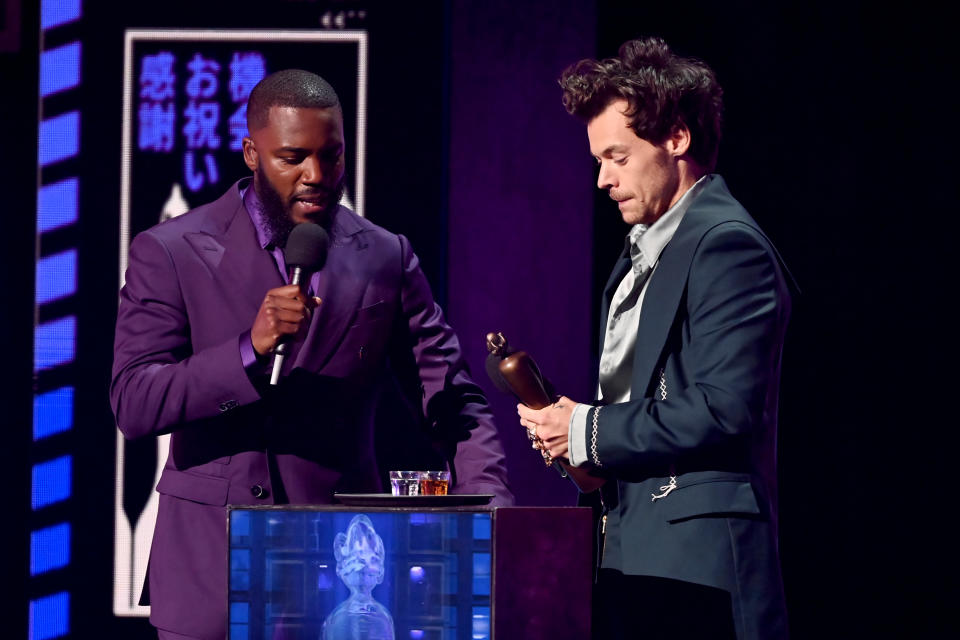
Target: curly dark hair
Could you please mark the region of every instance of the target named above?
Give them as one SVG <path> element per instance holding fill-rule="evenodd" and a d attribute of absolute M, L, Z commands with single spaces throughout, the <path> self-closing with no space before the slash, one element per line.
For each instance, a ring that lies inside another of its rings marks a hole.
<path fill-rule="evenodd" d="M 588 123 L 616 100 L 625 99 L 629 105 L 626 115 L 635 134 L 653 144 L 663 144 L 677 125 L 685 125 L 691 133 L 690 156 L 708 171 L 715 167 L 721 133 L 722 91 L 712 70 L 704 63 L 696 59 L 676 56 L 662 38 L 649 37 L 626 42 L 619 48 L 619 57 L 600 60 L 585 59 L 565 69 L 559 81 L 563 92 L 562 101 L 568 112 Z"/>
<path fill-rule="evenodd" d="M 269 109 L 274 106 L 302 108 L 312 108 L 325 109 L 339 106 L 339 99 L 333 87 L 320 76 L 308 71 L 297 69 L 287 69 L 272 73 L 261 80 L 252 90 L 248 99 L 247 112 L 248 129 L 251 133 L 264 127 L 268 123 Z"/>

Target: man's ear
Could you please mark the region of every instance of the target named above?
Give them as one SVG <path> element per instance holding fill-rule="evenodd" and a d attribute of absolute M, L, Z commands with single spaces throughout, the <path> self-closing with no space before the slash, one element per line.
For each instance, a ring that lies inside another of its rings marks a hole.
<path fill-rule="evenodd" d="M 691 136 L 688 128 L 683 122 L 679 122 L 673 129 L 666 143 L 666 148 L 671 155 L 677 158 L 681 157 L 689 151 L 691 140 Z"/>
<path fill-rule="evenodd" d="M 242 143 L 244 162 L 251 171 L 255 171 L 258 169 L 259 161 L 259 156 L 252 138 L 248 136 L 243 138 Z"/>

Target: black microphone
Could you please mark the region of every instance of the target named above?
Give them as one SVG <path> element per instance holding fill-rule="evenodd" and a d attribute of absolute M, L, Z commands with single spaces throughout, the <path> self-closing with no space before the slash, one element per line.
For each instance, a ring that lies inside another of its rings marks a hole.
<path fill-rule="evenodd" d="M 290 233 L 284 251 L 284 258 L 290 277 L 290 284 L 299 285 L 301 289 L 305 289 L 311 274 L 322 269 L 327 258 L 329 242 L 329 237 L 325 229 L 318 224 L 310 223 L 302 223 L 296 225 Z M 270 385 L 277 385 L 285 356 L 287 343 L 284 339 L 275 347 L 273 366 L 270 381 Z"/>

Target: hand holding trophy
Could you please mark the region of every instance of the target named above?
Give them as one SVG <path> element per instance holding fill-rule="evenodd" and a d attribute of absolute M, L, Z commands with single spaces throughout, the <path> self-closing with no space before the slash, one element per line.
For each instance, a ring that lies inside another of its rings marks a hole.
<path fill-rule="evenodd" d="M 486 342 L 489 353 L 486 362 L 486 370 L 491 380 L 499 390 L 513 394 L 524 404 L 533 409 L 543 409 L 555 401 L 556 395 L 551 384 L 545 379 L 532 357 L 524 351 L 512 351 L 502 333 L 487 333 Z M 605 478 L 593 476 L 585 470 L 573 467 L 563 460 L 551 457 L 543 443 L 533 429 L 528 429 L 528 437 L 531 441 L 533 448 L 539 451 L 547 466 L 554 466 L 563 477 L 569 477 L 582 492 L 589 492 L 598 488 L 605 482 Z"/>

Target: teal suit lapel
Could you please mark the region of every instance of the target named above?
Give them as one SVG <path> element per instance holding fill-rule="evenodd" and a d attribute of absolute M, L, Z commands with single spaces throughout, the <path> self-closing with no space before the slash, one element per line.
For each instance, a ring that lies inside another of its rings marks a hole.
<path fill-rule="evenodd" d="M 644 297 L 639 320 L 633 367 L 633 382 L 630 397 L 639 399 L 645 396 L 650 381 L 655 372 L 685 291 L 687 277 L 693 252 L 697 244 L 698 236 L 686 232 L 689 210 L 672 239 L 663 250 L 657 265 L 650 277 Z"/>
<path fill-rule="evenodd" d="M 755 224 L 730 194 L 722 178 L 714 174 L 690 205 L 671 240 L 664 249 L 649 282 L 644 299 L 638 327 L 638 335 L 634 357 L 632 397 L 643 398 L 661 359 L 671 329 L 685 295 L 693 256 L 703 237 L 713 227 L 729 220 L 740 220 L 756 228 Z"/>
<path fill-rule="evenodd" d="M 684 290 L 676 284 L 686 282 L 686 275 L 697 237 L 683 230 L 688 227 L 686 215 L 671 242 L 666 246 L 648 283 L 639 320 L 638 332 L 634 355 L 632 398 L 642 398 L 659 359 L 678 308 Z M 628 249 L 624 248 L 604 289 L 600 323 L 600 354 L 603 350 L 607 320 L 613 296 L 620 282 L 631 267 Z"/>

